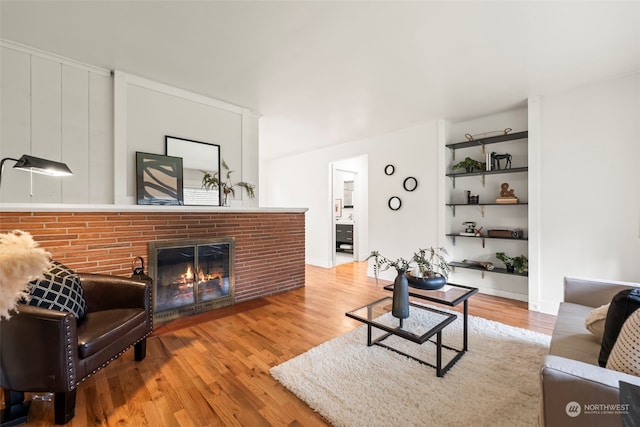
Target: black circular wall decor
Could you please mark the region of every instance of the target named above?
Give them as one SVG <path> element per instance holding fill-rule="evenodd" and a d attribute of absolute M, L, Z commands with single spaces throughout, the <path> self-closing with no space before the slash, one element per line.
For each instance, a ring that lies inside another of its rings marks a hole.
<path fill-rule="evenodd" d="M 399 210 L 402 204 L 401 200 L 398 196 L 394 196 L 388 199 L 388 206 L 391 210 L 395 211 Z"/>
<path fill-rule="evenodd" d="M 410 192 L 414 191 L 417 187 L 418 186 L 418 182 L 416 178 L 412 177 L 408 177 L 403 181 L 403 186 L 406 191 Z"/>
<path fill-rule="evenodd" d="M 395 171 L 395 167 L 391 164 L 387 164 L 389 165 L 386 165 L 384 171 L 387 176 L 393 175 Z"/>

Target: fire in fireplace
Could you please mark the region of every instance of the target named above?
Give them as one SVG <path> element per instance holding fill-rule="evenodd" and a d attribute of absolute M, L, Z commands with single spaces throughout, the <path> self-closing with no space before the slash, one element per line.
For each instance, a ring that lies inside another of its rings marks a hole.
<path fill-rule="evenodd" d="M 161 322 L 234 304 L 234 276 L 233 272 L 235 240 L 229 237 L 219 239 L 170 241 L 149 243 L 150 274 L 154 281 L 154 320 Z"/>

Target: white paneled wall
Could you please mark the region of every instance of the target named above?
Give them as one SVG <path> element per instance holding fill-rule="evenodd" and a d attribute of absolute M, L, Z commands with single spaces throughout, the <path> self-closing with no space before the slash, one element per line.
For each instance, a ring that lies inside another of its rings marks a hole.
<path fill-rule="evenodd" d="M 222 156 L 235 172 L 233 182 L 242 180 L 255 184 L 258 195 L 259 167 L 258 115 L 244 108 L 135 76 L 114 72 L 119 79 L 115 85 L 110 71 L 84 64 L 0 39 L 1 120 L 0 143 L 0 157 L 19 158 L 23 153 L 66 163 L 75 174 L 70 177 L 58 178 L 33 174 L 33 195 L 31 195 L 31 178 L 28 173 L 12 169 L 14 162 L 8 161 L 5 165 L 0 192 L 0 202 L 9 203 L 126 204 L 135 204 L 135 151 L 165 154 L 165 134 L 219 144 Z M 233 205 L 257 207 L 258 199 L 248 200 L 244 194 L 237 194 Z"/>
<path fill-rule="evenodd" d="M 33 174 L 33 194 L 31 195 L 31 178 L 28 173 L 12 169 L 14 162 L 8 161 L 5 165 L 0 192 L 0 201 L 20 203 L 113 203 L 113 191 L 109 184 L 113 173 L 112 134 L 112 85 L 109 71 L 87 66 L 42 53 L 32 52 L 4 42 L 0 48 L 1 61 L 1 100 L 2 131 L 0 135 L 0 153 L 2 157 L 19 158 L 23 153 L 66 163 L 75 174 L 71 177 L 59 178 Z"/>

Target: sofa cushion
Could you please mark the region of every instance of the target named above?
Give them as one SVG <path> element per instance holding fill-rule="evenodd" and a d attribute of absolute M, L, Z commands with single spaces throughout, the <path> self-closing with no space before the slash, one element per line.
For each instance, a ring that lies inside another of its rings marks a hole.
<path fill-rule="evenodd" d="M 84 319 L 78 323 L 77 329 L 79 357 L 82 359 L 86 358 L 121 340 L 130 332 L 144 323 L 146 317 L 146 313 L 143 309 L 131 308 L 126 308 L 122 309 L 113 309 L 87 313 Z M 132 342 L 126 341 L 126 345 L 121 348 L 126 348 Z"/>
<path fill-rule="evenodd" d="M 79 277 L 75 272 L 59 262 L 52 260 L 50 269 L 42 275 L 43 277 L 30 282 L 29 298 L 28 303 L 30 305 L 48 309 L 71 312 L 79 319 L 85 315 L 87 307 L 82 286 Z"/>
<path fill-rule="evenodd" d="M 585 320 L 585 327 L 597 338 L 601 341 L 604 334 L 604 329 L 606 318 L 610 304 L 606 304 L 596 308 L 590 311 Z"/>
<path fill-rule="evenodd" d="M 640 376 L 640 310 L 637 310 L 629 316 L 625 322 L 612 349 L 607 362 L 606 368 L 634 375 Z"/>
<path fill-rule="evenodd" d="M 597 359 L 601 344 L 599 340 L 585 328 L 585 319 L 593 308 L 578 304 L 563 302 L 560 306 L 550 345 L 549 354 L 575 360 L 594 365 L 598 363 Z"/>
<path fill-rule="evenodd" d="M 605 368 L 610 353 L 614 345 L 622 327 L 626 320 L 636 309 L 640 308 L 640 289 L 634 288 L 624 290 L 616 294 L 612 300 L 607 315 L 600 353 L 598 359 L 599 365 Z"/>

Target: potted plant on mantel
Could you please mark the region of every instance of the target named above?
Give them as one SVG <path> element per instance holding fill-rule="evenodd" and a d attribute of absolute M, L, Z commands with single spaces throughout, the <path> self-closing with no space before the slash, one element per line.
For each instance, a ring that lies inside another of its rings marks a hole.
<path fill-rule="evenodd" d="M 219 185 L 224 195 L 223 206 L 227 206 L 229 193 L 235 198 L 235 187 L 239 187 L 245 189 L 249 198 L 254 200 L 255 196 L 255 185 L 242 181 L 233 184 L 231 180 L 231 175 L 234 171 L 230 169 L 226 162 L 222 158 L 221 162 L 222 168 L 226 171 L 224 180 L 220 179 L 218 171 L 213 174 L 205 173 L 202 179 L 202 187 L 206 189 L 216 188 Z"/>
<path fill-rule="evenodd" d="M 516 257 L 511 257 L 507 255 L 503 252 L 497 252 L 495 257 L 504 263 L 508 272 L 512 273 L 516 272 L 521 274 L 528 271 L 528 259 L 525 255 L 520 255 Z"/>
<path fill-rule="evenodd" d="M 443 254 L 448 254 L 443 247 L 431 247 L 427 249 L 420 249 L 408 260 L 401 258 L 394 260 L 384 257 L 377 251 L 372 251 L 366 260 L 374 258 L 374 275 L 377 281 L 380 272 L 387 270 L 392 267 L 396 269 L 397 275 L 394 282 L 392 310 L 392 316 L 402 319 L 409 317 L 409 305 L 408 286 L 424 289 L 438 289 L 443 287 L 446 283 L 450 268 Z M 414 263 L 417 268 L 415 272 L 410 272 Z"/>

